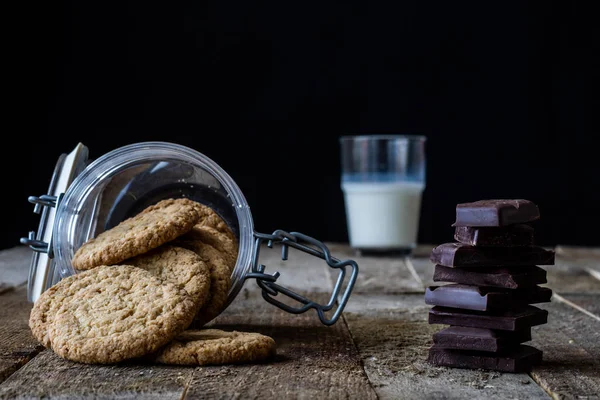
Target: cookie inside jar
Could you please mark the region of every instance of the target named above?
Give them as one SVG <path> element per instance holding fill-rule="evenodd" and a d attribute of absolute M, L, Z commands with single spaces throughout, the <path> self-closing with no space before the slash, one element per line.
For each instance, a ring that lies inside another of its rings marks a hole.
<path fill-rule="evenodd" d="M 249 208 L 241 191 L 232 178 L 213 161 L 195 150 L 179 145 L 162 142 L 145 142 L 122 147 L 104 155 L 90 164 L 85 169 L 73 182 L 58 205 L 56 222 L 53 233 L 56 269 L 63 278 L 77 273 L 79 269 L 75 257 L 78 250 L 88 242 L 97 238 L 162 202 L 181 199 L 195 203 L 199 219 L 181 232 L 168 231 L 167 241 L 171 244 L 197 252 L 206 262 L 223 259 L 228 276 L 220 280 L 229 280 L 226 292 L 220 294 L 223 310 L 233 300 L 243 285 L 245 272 L 250 268 L 253 244 L 253 223 Z M 153 241 L 152 248 L 157 247 L 156 235 L 140 234 L 136 239 L 139 244 L 147 240 Z M 143 222 L 149 229 L 153 222 L 147 220 Z M 198 250 L 211 246 L 215 251 Z M 127 235 L 128 229 L 121 229 L 123 235 Z M 204 246 L 197 246 L 194 242 L 202 242 Z M 131 257 L 140 253 L 128 252 Z"/>
<path fill-rule="evenodd" d="M 238 240 L 225 222 L 210 207 L 186 198 L 170 198 L 158 201 L 85 242 L 75 253 L 72 262 L 76 270 L 88 270 L 109 265 L 121 264 L 134 266 L 150 271 L 155 275 L 168 282 L 174 283 L 187 291 L 192 300 L 199 305 L 194 322 L 194 327 L 201 327 L 219 315 L 227 305 L 231 283 L 231 275 L 234 269 L 238 253 Z"/>

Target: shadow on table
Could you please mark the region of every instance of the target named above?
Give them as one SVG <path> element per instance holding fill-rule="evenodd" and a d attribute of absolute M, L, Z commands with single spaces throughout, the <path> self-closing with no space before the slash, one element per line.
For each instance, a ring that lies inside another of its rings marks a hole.
<path fill-rule="evenodd" d="M 253 332 L 258 333 L 272 337 L 279 345 L 290 343 L 297 343 L 300 338 L 305 342 L 313 339 L 322 341 L 323 337 L 327 335 L 333 335 L 340 334 L 331 328 L 326 326 L 308 327 L 295 326 L 277 325 L 270 325 L 266 326 L 262 325 L 246 324 L 216 324 L 205 328 L 220 329 L 226 331 L 230 331 Z"/>

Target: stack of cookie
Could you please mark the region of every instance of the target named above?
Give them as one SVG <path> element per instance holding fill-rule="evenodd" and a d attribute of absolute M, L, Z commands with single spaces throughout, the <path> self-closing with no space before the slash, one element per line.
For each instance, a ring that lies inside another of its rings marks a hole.
<path fill-rule="evenodd" d="M 161 363 L 202 365 L 207 364 L 257 361 L 271 356 L 275 350 L 275 343 L 271 338 L 254 333 L 226 332 L 211 329 L 186 331 L 191 325 L 200 326 L 215 318 L 224 308 L 227 302 L 231 274 L 236 262 L 238 249 L 237 239 L 223 220 L 210 208 L 188 199 L 167 199 L 147 208 L 137 215 L 124 221 L 85 243 L 76 252 L 71 263 L 80 273 L 64 279 L 41 295 L 32 310 L 29 323 L 33 334 L 42 344 L 64 358 L 85 363 L 114 363 L 128 359 L 141 357 Z"/>
<path fill-rule="evenodd" d="M 478 368 L 508 372 L 521 372 L 529 370 L 542 359 L 542 352 L 536 348 L 521 344 L 531 340 L 531 327 L 547 323 L 547 311 L 531 305 L 551 301 L 552 290 L 538 285 L 546 283 L 546 272 L 537 265 L 554 265 L 554 252 L 534 245 L 534 230 L 530 223 L 540 218 L 539 209 L 534 203 L 526 200 L 484 200 L 479 202 L 459 204 L 456 209 L 455 233 L 454 237 L 457 242 L 443 244 L 433 248 L 430 259 L 435 265 L 434 281 L 452 282 L 452 284 L 426 288 L 425 303 L 435 306 L 429 311 L 429 323 L 452 325 L 435 334 L 433 338 L 434 345 L 430 348 L 428 361 L 436 365 L 463 368 Z"/>

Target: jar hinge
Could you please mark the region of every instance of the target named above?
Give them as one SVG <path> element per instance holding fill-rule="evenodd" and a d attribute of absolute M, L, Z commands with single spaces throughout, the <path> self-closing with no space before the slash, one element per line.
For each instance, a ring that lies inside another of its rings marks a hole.
<path fill-rule="evenodd" d="M 48 227 L 44 222 L 42 230 L 36 234 L 35 230 L 28 233 L 28 237 L 24 237 L 20 239 L 20 243 L 28 246 L 33 250 L 37 252 L 47 253 L 49 258 L 53 258 L 53 252 L 52 239 L 49 243 L 39 239 L 44 235 L 43 229 L 50 229 L 53 227 Z M 56 208 L 63 195 L 62 193 L 59 197 L 50 195 L 32 196 L 27 197 L 29 202 L 35 204 L 34 213 L 40 214 L 47 208 L 51 207 Z M 45 220 L 44 215 L 41 219 Z"/>
<path fill-rule="evenodd" d="M 300 233 L 294 232 L 289 233 L 281 230 L 276 230 L 272 235 L 254 232 L 255 246 L 251 272 L 245 275 L 244 279 L 256 279 L 258 285 L 262 290 L 262 296 L 268 302 L 288 312 L 295 314 L 303 313 L 311 309 L 315 309 L 321 322 L 326 325 L 333 325 L 339 318 L 348 300 L 355 283 L 358 272 L 358 264 L 352 260 L 341 261 L 331 256 L 330 252 L 325 244 L 313 238 Z M 325 260 L 329 267 L 339 270 L 338 278 L 335 284 L 332 294 L 328 303 L 324 305 L 314 302 L 291 290 L 281 286 L 276 283 L 281 273 L 265 274 L 265 266 L 259 263 L 260 247 L 266 240 L 268 248 L 272 248 L 274 243 L 279 243 L 282 247 L 282 260 L 288 259 L 289 246 Z M 279 293 L 291 298 L 304 305 L 297 307 L 290 306 L 274 299 Z M 340 293 L 343 288 L 347 273 L 347 267 L 351 268 L 350 278 L 343 293 L 340 298 Z M 332 310 L 337 300 L 338 305 L 330 319 L 324 314 Z"/>

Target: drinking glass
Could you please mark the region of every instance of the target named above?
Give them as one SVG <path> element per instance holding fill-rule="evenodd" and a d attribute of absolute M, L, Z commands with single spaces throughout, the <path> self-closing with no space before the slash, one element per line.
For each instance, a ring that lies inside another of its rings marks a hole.
<path fill-rule="evenodd" d="M 426 168 L 425 147 L 426 137 L 418 135 L 361 135 L 340 137 L 342 167 L 341 182 L 344 198 L 349 239 L 350 246 L 362 253 L 389 253 L 410 254 L 417 244 L 422 194 L 425 188 L 425 176 Z"/>

